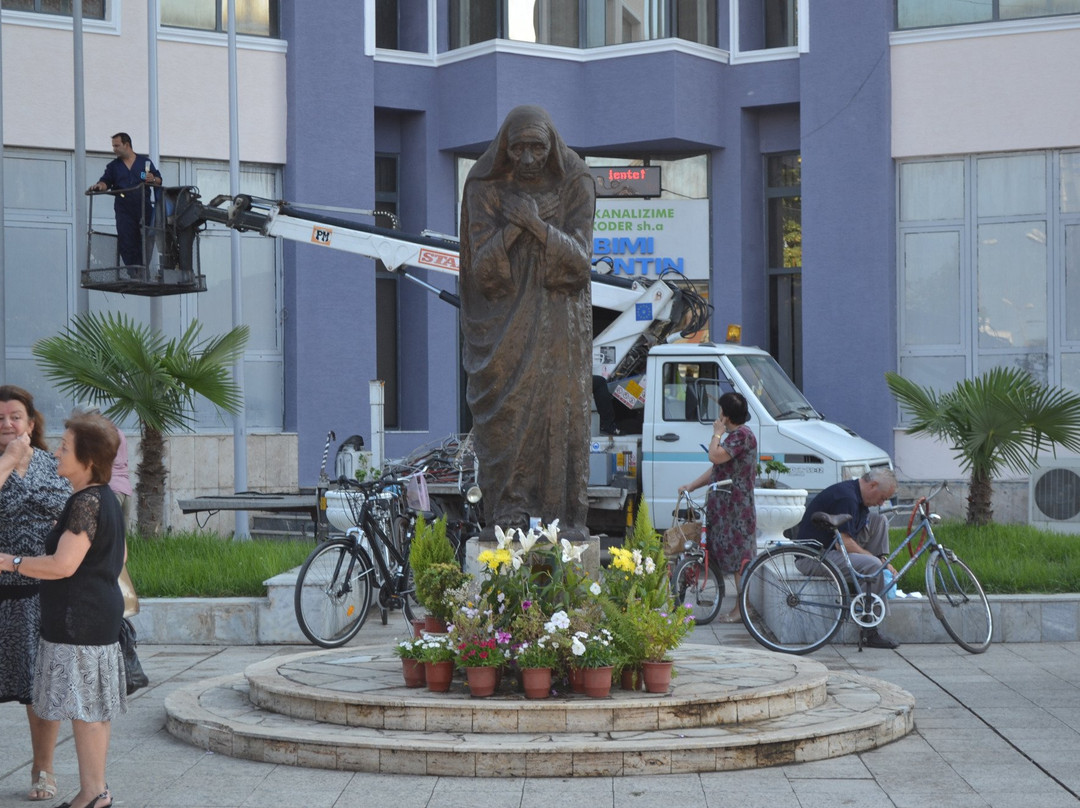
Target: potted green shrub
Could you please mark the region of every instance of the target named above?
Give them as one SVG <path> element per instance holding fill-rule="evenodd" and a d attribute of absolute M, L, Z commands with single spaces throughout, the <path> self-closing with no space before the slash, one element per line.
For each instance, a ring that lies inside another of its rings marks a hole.
<path fill-rule="evenodd" d="M 461 587 L 469 580 L 469 576 L 458 567 L 455 561 L 433 563 L 413 572 L 417 598 L 427 611 L 429 620 L 426 629 L 433 632 L 445 631 L 447 621 L 451 619 L 455 606 L 448 597 L 448 593 Z M 437 621 L 440 625 L 435 625 L 433 621 Z"/>

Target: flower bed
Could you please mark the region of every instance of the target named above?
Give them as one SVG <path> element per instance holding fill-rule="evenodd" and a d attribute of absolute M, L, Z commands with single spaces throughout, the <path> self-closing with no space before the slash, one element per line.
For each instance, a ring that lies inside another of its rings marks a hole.
<path fill-rule="evenodd" d="M 654 531 L 643 504 L 633 531 L 621 547 L 612 549 L 612 566 L 596 579 L 590 578 L 580 561 L 587 544 L 575 545 L 559 536 L 558 523 L 527 531 L 495 529 L 497 547 L 478 554 L 483 573 L 441 593 L 441 607 L 451 620 L 444 640 L 425 635 L 426 657 L 452 658 L 457 668 L 498 667 L 515 675 L 526 669 L 552 669 L 554 692 L 566 693 L 571 670 L 607 668 L 616 679 L 624 668 L 638 669 L 642 663 L 664 661 L 694 628 L 690 609 L 673 602 L 661 537 Z"/>

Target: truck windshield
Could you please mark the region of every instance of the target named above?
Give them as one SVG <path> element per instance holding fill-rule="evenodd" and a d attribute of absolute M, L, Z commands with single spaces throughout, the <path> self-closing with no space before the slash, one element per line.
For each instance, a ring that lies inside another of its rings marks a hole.
<path fill-rule="evenodd" d="M 819 419 L 824 418 L 812 406 L 771 356 L 749 355 L 736 355 L 727 357 L 736 370 L 772 417 L 777 420 L 794 419 Z"/>

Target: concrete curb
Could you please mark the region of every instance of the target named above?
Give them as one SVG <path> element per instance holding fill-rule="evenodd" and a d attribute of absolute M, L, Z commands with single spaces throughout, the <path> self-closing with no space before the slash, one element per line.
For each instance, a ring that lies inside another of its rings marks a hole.
<path fill-rule="evenodd" d="M 293 609 L 295 574 L 285 573 L 267 581 L 268 595 L 264 598 L 221 598 L 140 599 L 140 614 L 132 618 L 141 642 L 153 644 L 200 645 L 230 645 L 309 644 L 297 626 Z M 1080 593 L 1057 595 L 1011 595 L 989 596 L 994 621 L 993 642 L 998 643 L 1080 642 Z M 903 643 L 952 643 L 925 599 L 907 598 L 889 601 L 890 613 L 885 625 L 887 633 Z M 841 642 L 855 643 L 855 630 L 849 621 L 838 636 Z M 379 620 L 378 610 L 373 608 L 367 620 Z M 401 622 L 400 614 L 390 618 Z M 402 621 L 402 637 L 407 631 Z"/>

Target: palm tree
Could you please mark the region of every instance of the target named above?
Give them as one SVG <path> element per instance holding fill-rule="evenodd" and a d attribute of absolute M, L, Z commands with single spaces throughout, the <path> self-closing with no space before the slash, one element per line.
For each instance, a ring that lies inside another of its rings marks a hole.
<path fill-rule="evenodd" d="M 108 407 L 103 412 L 115 422 L 133 414 L 140 420 L 141 450 L 136 489 L 137 529 L 142 536 L 157 536 L 162 530 L 165 496 L 164 436 L 175 429 L 192 430 L 194 399 L 200 395 L 229 414 L 239 411 L 243 393 L 231 379 L 230 366 L 242 353 L 248 337 L 248 326 L 238 326 L 225 334 L 199 342 L 201 325 L 193 320 L 180 339 L 171 339 L 123 315 L 90 313 L 76 316 L 60 335 L 38 341 L 32 349 L 46 375 L 63 392 L 80 401 Z"/>
<path fill-rule="evenodd" d="M 967 524 L 984 525 L 992 521 L 992 480 L 1004 467 L 1024 475 L 1037 465 L 1040 450 L 1061 446 L 1071 451 L 1080 451 L 1080 397 L 1063 389 L 1050 387 L 1035 380 L 1025 371 L 1015 368 L 995 368 L 977 378 L 959 382 L 954 390 L 940 395 L 930 388 L 923 388 L 894 373 L 886 372 L 887 385 L 902 407 L 913 417 L 908 434 L 926 433 L 949 442 L 962 469 L 970 474 L 967 516 Z"/>

